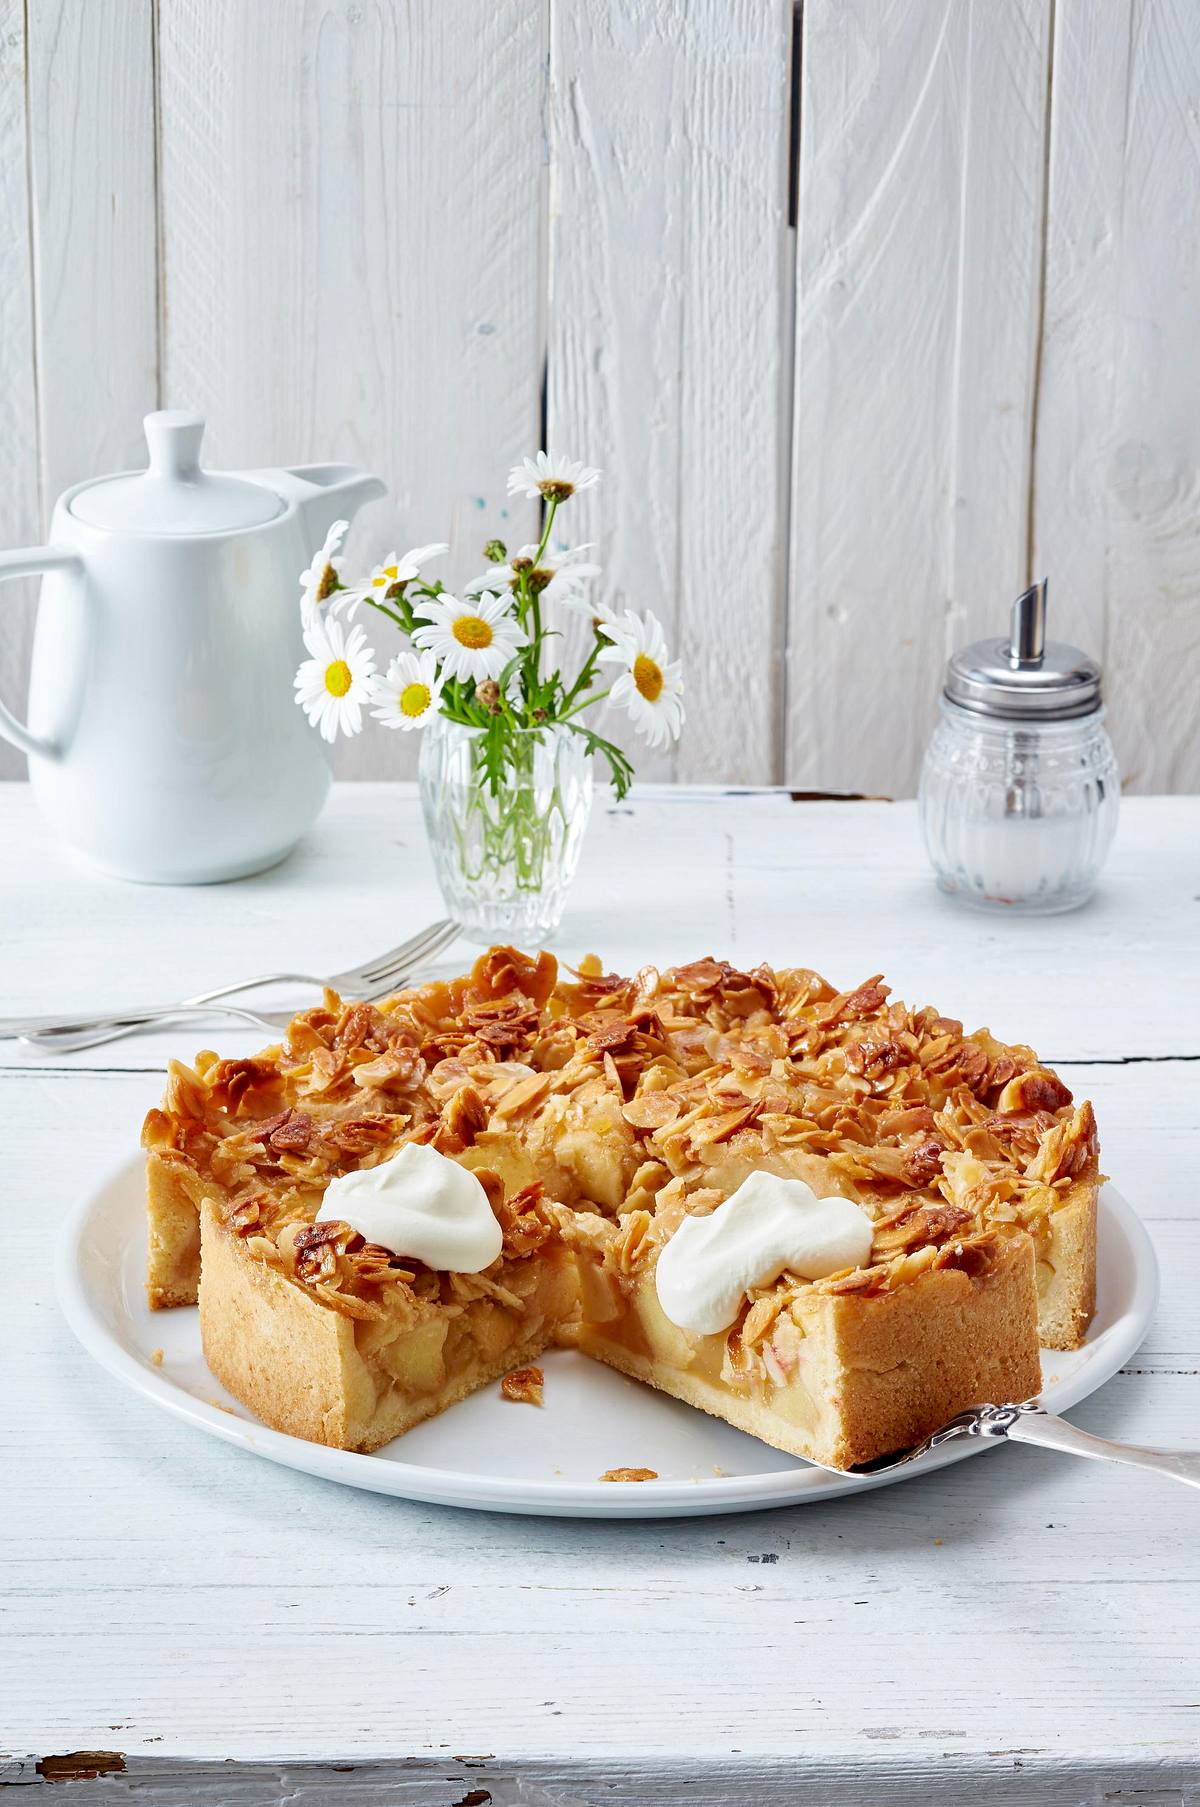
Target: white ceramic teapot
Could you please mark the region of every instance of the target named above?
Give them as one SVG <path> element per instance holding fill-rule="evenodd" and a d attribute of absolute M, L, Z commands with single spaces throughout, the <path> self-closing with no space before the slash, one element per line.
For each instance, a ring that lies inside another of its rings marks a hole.
<path fill-rule="evenodd" d="M 35 638 L 27 726 L 0 705 L 0 734 L 28 754 L 31 782 L 41 810 L 64 839 L 95 864 L 113 874 L 145 882 L 194 883 L 242 877 L 280 860 L 320 812 L 330 773 L 320 741 L 293 700 L 293 678 L 302 653 L 298 578 L 334 520 L 384 492 L 381 480 L 346 465 L 319 465 L 231 474 L 207 473 L 198 463 L 204 420 L 192 413 L 167 410 L 145 418 L 150 468 L 77 485 L 56 502 L 48 547 L 0 554 L 0 579 L 45 572 Z"/>

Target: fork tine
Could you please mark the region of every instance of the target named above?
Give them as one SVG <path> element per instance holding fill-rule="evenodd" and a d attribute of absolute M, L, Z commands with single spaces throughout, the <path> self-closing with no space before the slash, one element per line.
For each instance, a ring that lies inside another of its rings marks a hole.
<path fill-rule="evenodd" d="M 392 951 L 373 960 L 363 971 L 364 980 L 373 984 L 382 983 L 399 973 L 409 970 L 418 962 L 431 957 L 454 938 L 458 931 L 456 924 L 445 920 L 431 925 L 415 943 Z"/>
<path fill-rule="evenodd" d="M 372 982 L 379 971 L 388 972 L 399 962 L 411 961 L 420 958 L 430 941 L 445 928 L 446 922 L 440 921 L 427 926 L 407 941 L 356 966 L 331 976 L 325 981 L 336 990 L 350 992 Z"/>
<path fill-rule="evenodd" d="M 452 922 L 440 924 L 419 951 L 401 958 L 394 958 L 378 964 L 369 981 L 373 987 L 383 987 L 408 976 L 416 964 L 433 959 L 456 939 L 459 932 L 458 925 Z"/>

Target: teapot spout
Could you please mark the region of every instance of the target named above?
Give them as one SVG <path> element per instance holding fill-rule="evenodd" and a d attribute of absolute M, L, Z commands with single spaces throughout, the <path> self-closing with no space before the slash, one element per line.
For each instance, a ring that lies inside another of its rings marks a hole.
<path fill-rule="evenodd" d="M 323 464 L 289 468 L 280 474 L 293 480 L 292 493 L 303 515 L 309 539 L 314 546 L 318 546 L 336 519 L 351 519 L 361 505 L 386 495 L 386 485 L 378 477 L 347 464 Z"/>

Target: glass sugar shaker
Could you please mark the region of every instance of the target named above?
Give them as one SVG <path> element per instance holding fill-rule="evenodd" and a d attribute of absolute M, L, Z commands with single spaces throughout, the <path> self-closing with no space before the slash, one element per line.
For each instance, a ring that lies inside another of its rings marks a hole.
<path fill-rule="evenodd" d="M 1010 639 L 981 640 L 955 653 L 948 662 L 940 705 L 941 717 L 925 756 L 919 791 L 919 812 L 927 850 L 942 890 L 978 908 L 1052 914 L 1078 907 L 1090 897 L 1114 835 L 1119 807 L 1119 773 L 1104 721 L 1099 665 L 1078 648 L 1046 640 L 1046 581 L 1028 589 L 1013 605 Z"/>

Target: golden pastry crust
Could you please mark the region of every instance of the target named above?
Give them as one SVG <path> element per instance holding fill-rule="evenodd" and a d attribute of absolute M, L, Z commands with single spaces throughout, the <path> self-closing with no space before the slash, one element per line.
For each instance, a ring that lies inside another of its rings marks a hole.
<path fill-rule="evenodd" d="M 968 1349 L 985 1348 L 992 1391 L 1036 1391 L 1036 1336 L 1024 1323 L 1019 1295 L 1042 1298 L 1042 1341 L 1069 1348 L 1081 1338 L 1093 1309 L 1098 1155 L 1094 1117 L 1032 1053 L 927 1010 L 892 1003 L 879 977 L 841 993 L 809 970 L 741 972 L 715 959 L 623 979 L 591 963 L 560 979 L 555 961 L 500 948 L 483 955 L 468 976 L 404 992 L 378 1006 L 344 1003 L 333 994 L 294 1020 L 283 1043 L 250 1060 L 172 1063 L 164 1106 L 146 1118 L 152 1306 L 194 1299 L 203 1255 L 202 1322 L 214 1371 L 270 1423 L 352 1447 L 376 1447 L 393 1420 L 445 1396 L 449 1381 L 425 1388 L 417 1337 L 408 1366 L 395 1354 L 424 1310 L 459 1318 L 470 1300 L 488 1300 L 458 1341 L 461 1372 L 490 1379 L 534 1356 L 552 1340 L 594 1340 L 592 1352 L 632 1373 L 613 1319 L 654 1319 L 652 1262 L 682 1214 L 712 1208 L 753 1170 L 767 1168 L 856 1200 L 877 1226 L 869 1267 L 812 1285 L 788 1276 L 747 1303 L 709 1379 L 727 1401 L 769 1401 L 749 1416 L 769 1420 L 794 1383 L 762 1321 L 808 1325 L 805 1369 L 819 1344 L 832 1364 L 817 1393 L 835 1398 L 839 1424 L 821 1445 L 845 1455 L 871 1440 L 855 1423 L 885 1424 L 878 1367 L 854 1354 L 871 1324 L 899 1350 L 926 1339 L 923 1382 L 910 1350 L 890 1365 L 941 1411 L 940 1373 L 955 1374 L 959 1409 L 984 1376 Z M 410 1140 L 425 1141 L 480 1173 L 506 1232 L 499 1268 L 482 1276 L 435 1275 L 364 1244 L 345 1226 L 311 1226 L 330 1178 L 379 1163 Z M 275 1407 L 267 1321 L 287 1322 L 292 1356 L 314 1383 Z M 531 1335 L 512 1275 L 531 1293 L 546 1266 L 558 1316 Z M 407 1378 L 380 1383 L 378 1352 L 386 1341 Z M 894 1376 L 892 1432 L 915 1423 Z M 937 1346 L 950 1353 L 956 1316 L 976 1325 L 939 1369 Z M 365 1349 L 375 1403 L 370 1414 L 355 1361 Z M 563 1278 L 574 1261 L 579 1270 L 583 1320 Z M 709 1371 L 694 1355 L 677 1372 Z"/>

